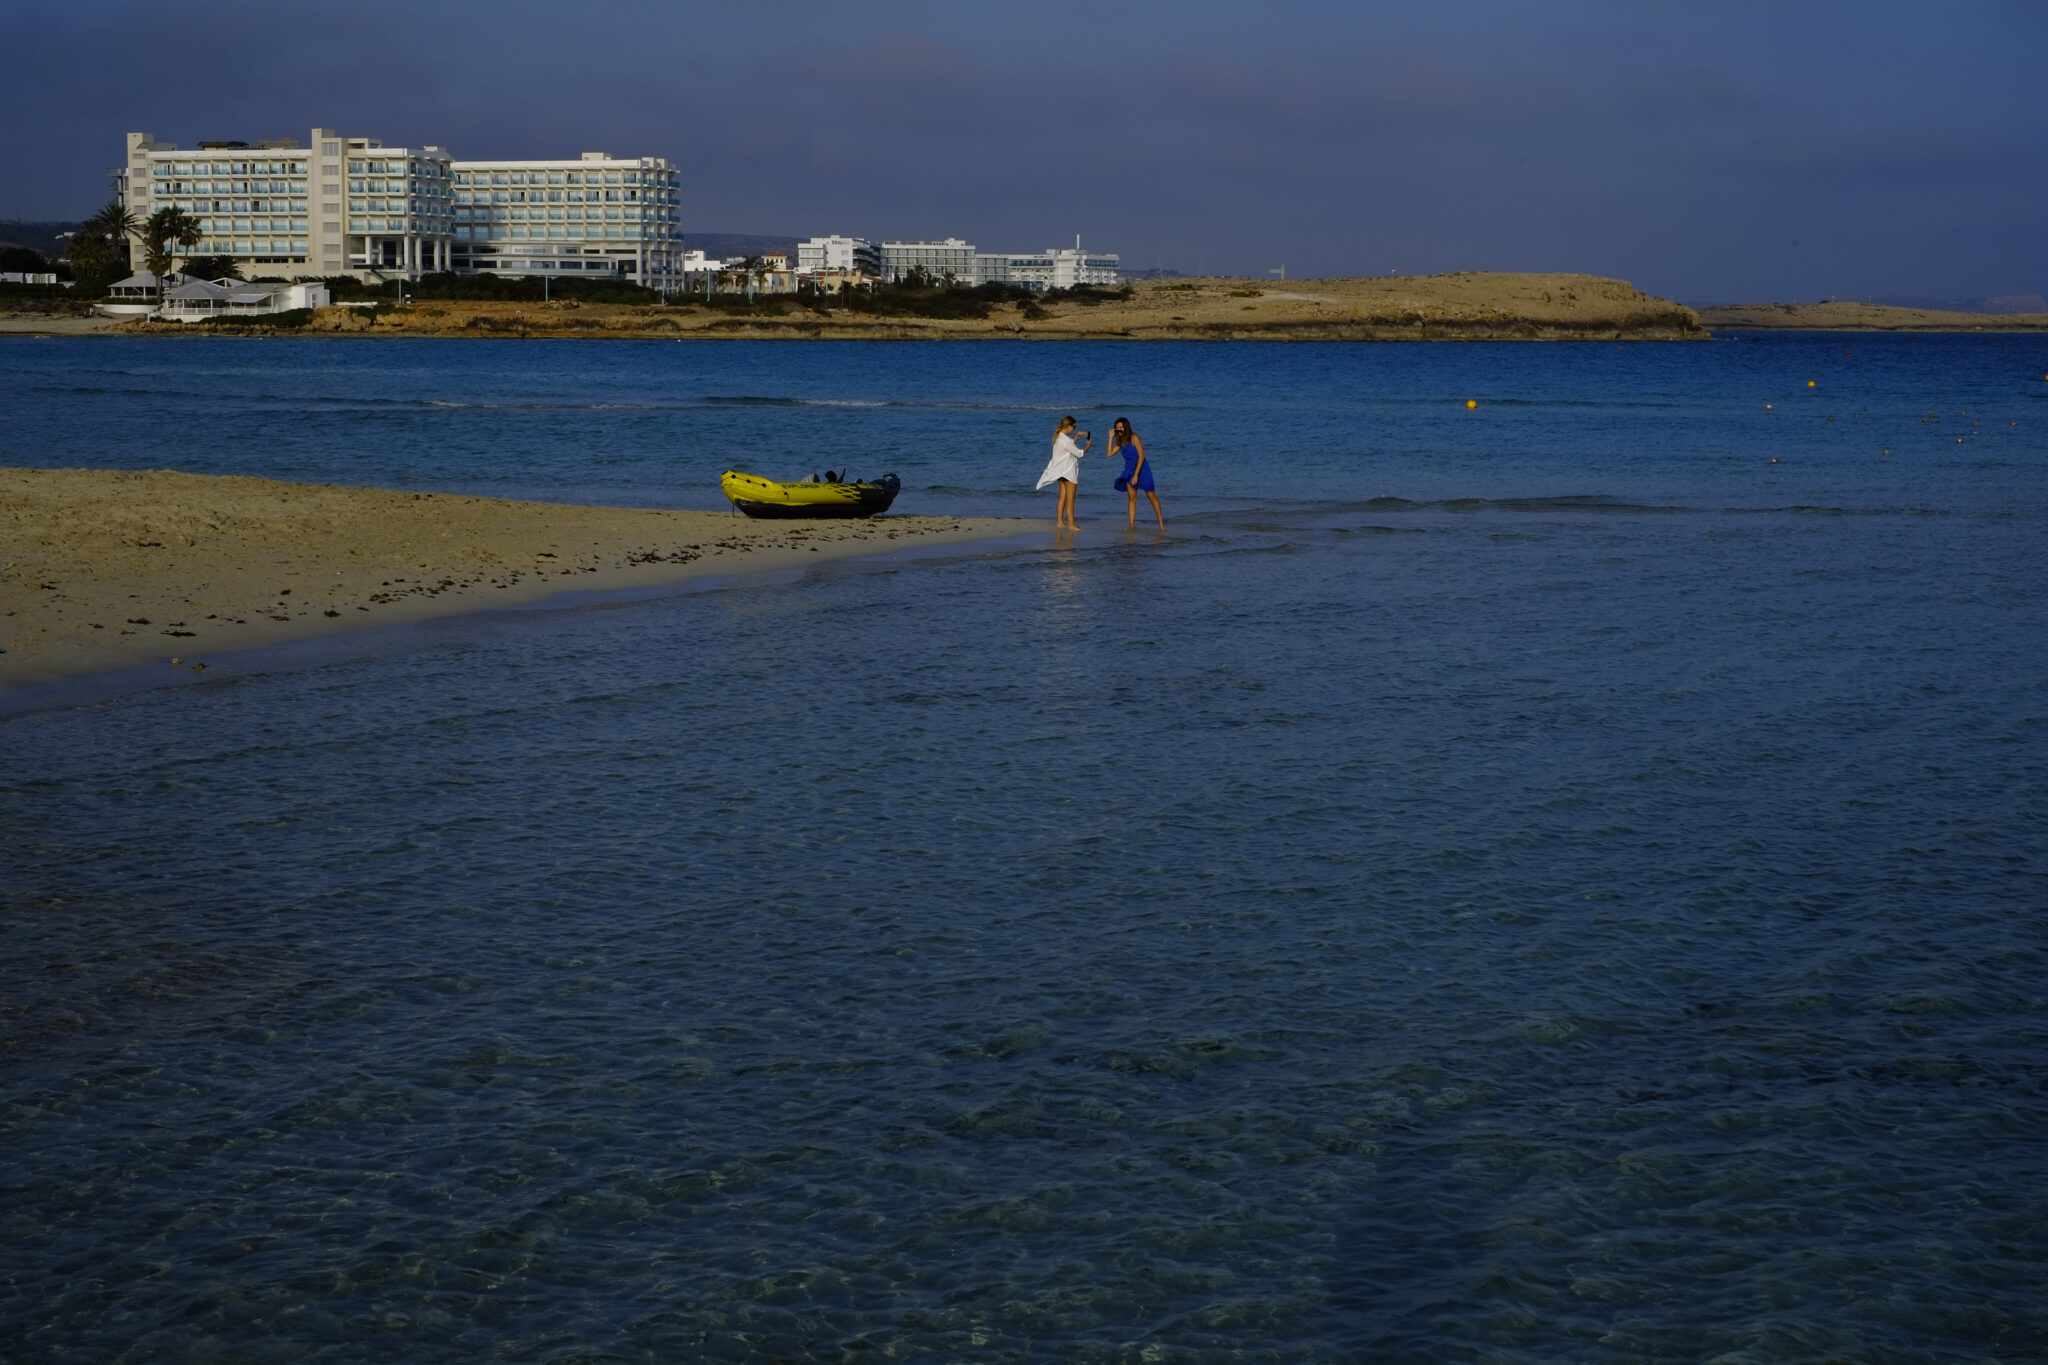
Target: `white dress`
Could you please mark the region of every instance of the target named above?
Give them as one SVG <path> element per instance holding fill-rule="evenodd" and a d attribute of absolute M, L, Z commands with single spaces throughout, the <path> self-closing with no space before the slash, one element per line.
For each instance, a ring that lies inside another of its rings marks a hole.
<path fill-rule="evenodd" d="M 1065 479 L 1078 485 L 1079 466 L 1083 451 L 1069 435 L 1062 433 L 1054 440 L 1051 458 L 1035 487 L 1041 489 L 1058 480 Z"/>

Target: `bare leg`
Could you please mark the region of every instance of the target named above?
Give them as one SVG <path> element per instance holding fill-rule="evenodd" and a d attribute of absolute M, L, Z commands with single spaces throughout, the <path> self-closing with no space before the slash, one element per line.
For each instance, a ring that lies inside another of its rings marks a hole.
<path fill-rule="evenodd" d="M 1136 508 L 1138 490 L 1135 484 L 1126 484 L 1127 500 L 1128 522 L 1130 529 L 1135 530 Z"/>
<path fill-rule="evenodd" d="M 1164 521 L 1160 503 L 1154 491 L 1147 489 L 1146 495 L 1150 502 L 1160 529 L 1164 530 Z"/>

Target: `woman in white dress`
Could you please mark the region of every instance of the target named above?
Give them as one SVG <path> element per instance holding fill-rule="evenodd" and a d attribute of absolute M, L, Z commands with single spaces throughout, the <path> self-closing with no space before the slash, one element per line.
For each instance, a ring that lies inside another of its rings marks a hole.
<path fill-rule="evenodd" d="M 1056 526 L 1062 529 L 1079 529 L 1074 514 L 1080 459 L 1087 451 L 1093 440 L 1088 432 L 1074 430 L 1076 423 L 1074 416 L 1068 415 L 1061 418 L 1054 437 L 1051 458 L 1035 487 L 1042 489 L 1049 483 L 1057 483 Z"/>

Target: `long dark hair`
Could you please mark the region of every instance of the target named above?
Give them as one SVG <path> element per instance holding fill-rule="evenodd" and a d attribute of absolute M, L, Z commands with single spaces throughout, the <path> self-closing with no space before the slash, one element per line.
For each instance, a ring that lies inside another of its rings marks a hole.
<path fill-rule="evenodd" d="M 1112 452 L 1119 450 L 1135 436 L 1135 432 L 1130 423 L 1128 418 L 1119 416 L 1112 424 L 1110 440 L 1110 447 Z"/>

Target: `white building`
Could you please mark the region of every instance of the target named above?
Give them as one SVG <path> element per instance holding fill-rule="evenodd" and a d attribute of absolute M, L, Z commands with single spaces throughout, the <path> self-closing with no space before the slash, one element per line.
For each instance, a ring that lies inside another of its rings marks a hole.
<path fill-rule="evenodd" d="M 1120 256 L 1115 253 L 1086 252 L 1080 248 L 1078 239 L 1074 249 L 1052 249 L 1047 253 L 1052 259 L 1054 288 L 1071 288 L 1077 285 L 1116 286 L 1120 281 Z"/>
<path fill-rule="evenodd" d="M 997 282 L 1041 291 L 1072 288 L 1078 285 L 1115 286 L 1120 282 L 1120 255 L 1085 251 L 1078 246 L 1074 248 L 1050 248 L 1040 253 L 978 253 L 974 256 L 972 279 L 975 284 Z"/>
<path fill-rule="evenodd" d="M 158 279 L 144 271 L 111 285 L 107 299 L 95 305 L 95 310 L 106 316 L 134 319 L 158 315 L 177 321 L 199 321 L 210 317 L 260 315 L 294 310 L 327 307 L 332 301 L 328 287 L 318 281 L 288 284 L 249 282 L 233 279 L 206 281 L 175 272 L 164 276 L 160 303 Z"/>
<path fill-rule="evenodd" d="M 1053 262 L 1050 254 L 976 253 L 973 279 L 975 284 L 1002 283 L 1042 291 L 1053 287 Z"/>
<path fill-rule="evenodd" d="M 139 132 L 127 135 L 127 159 L 115 173 L 116 197 L 141 220 L 166 207 L 179 207 L 199 219 L 205 238 L 188 254 L 230 256 L 249 274 L 297 279 L 352 274 L 367 280 L 452 271 L 488 270 L 513 275 L 600 272 L 659 288 L 681 285 L 678 173 L 664 158 L 617 159 L 594 152 L 573 160 L 455 162 L 443 147 L 398 148 L 316 127 L 303 149 L 295 138 L 245 143 L 204 143 L 189 151 Z"/>
<path fill-rule="evenodd" d="M 864 272 L 878 277 L 882 272 L 881 254 L 874 244 L 864 239 L 842 236 L 812 237 L 798 246 L 797 273 L 801 275 L 815 275 L 826 272 L 848 275 Z"/>
<path fill-rule="evenodd" d="M 197 219 L 204 236 L 189 254 L 231 256 L 249 273 L 299 279 L 356 272 L 367 278 L 385 274 L 413 275 L 450 268 L 449 157 L 443 148 L 386 148 L 375 139 L 342 137 L 333 130 L 315 128 L 303 148 L 296 139 L 203 143 L 191 151 L 138 132 L 127 135 L 127 159 L 115 173 L 116 197 L 141 220 L 164 208 L 179 208 Z"/>
<path fill-rule="evenodd" d="M 603 152 L 586 152 L 574 160 L 455 161 L 453 215 L 454 269 L 462 273 L 487 272 L 510 276 L 586 276 L 595 272 L 661 290 L 682 288 L 687 269 L 679 216 L 679 171 L 663 157 L 615 158 Z"/>
<path fill-rule="evenodd" d="M 963 285 L 977 284 L 975 247 L 961 239 L 952 237 L 936 242 L 883 242 L 880 251 L 881 276 L 891 283 L 899 282 L 921 267 L 932 281 L 942 283 L 950 278 Z"/>
<path fill-rule="evenodd" d="M 270 284 L 250 283 L 231 279 L 215 282 L 193 279 L 166 291 L 162 316 L 174 321 L 197 322 L 214 318 L 256 316 L 302 309 L 315 309 L 328 306 L 332 302 L 329 288 L 323 283 Z"/>

